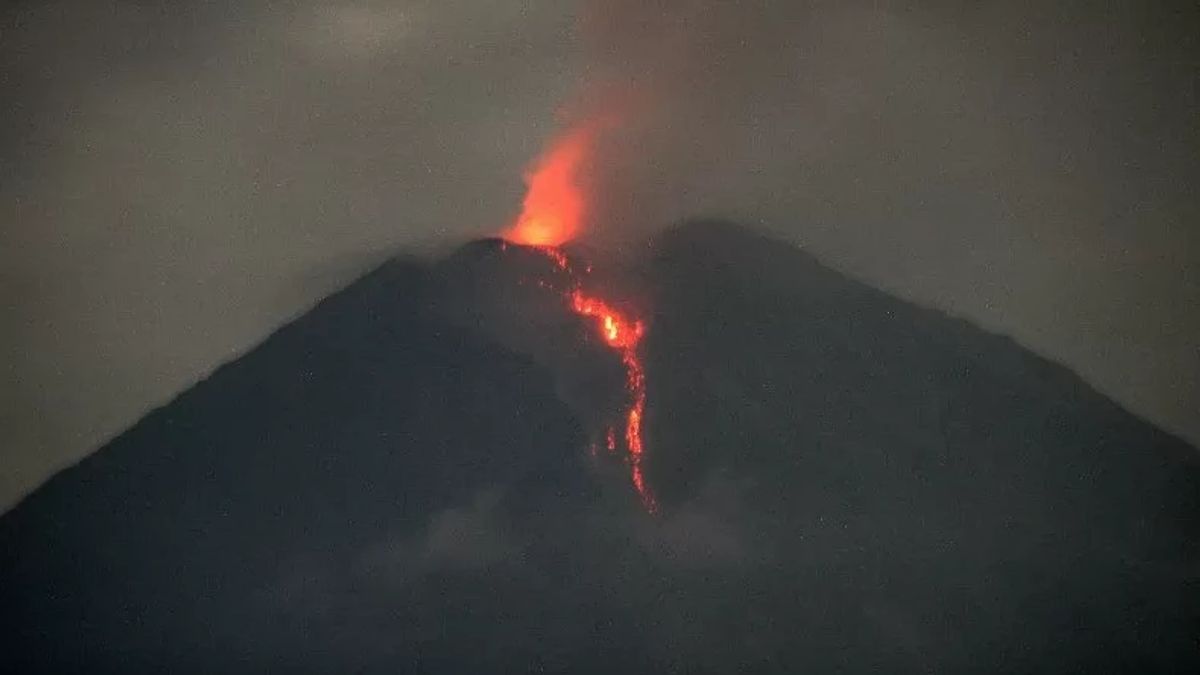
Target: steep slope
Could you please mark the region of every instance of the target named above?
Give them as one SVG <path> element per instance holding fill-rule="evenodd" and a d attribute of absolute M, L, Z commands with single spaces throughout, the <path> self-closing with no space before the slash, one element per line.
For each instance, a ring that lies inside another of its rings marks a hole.
<path fill-rule="evenodd" d="M 576 451 L 582 444 L 577 424 L 555 397 L 550 378 L 528 361 L 440 319 L 429 306 L 428 271 L 394 261 L 339 294 L 147 418 L 84 462 L 54 478 L 0 521 L 0 608 L 9 645 L 0 661 L 16 658 L 23 668 L 75 666 L 88 672 L 191 665 L 197 670 L 228 668 L 232 662 L 296 658 L 305 663 L 303 636 L 350 639 L 302 606 L 329 590 L 321 579 L 325 569 L 372 569 L 373 556 L 388 559 L 390 543 L 430 538 L 429 550 L 396 565 L 422 567 L 425 555 L 470 567 L 506 554 L 502 543 L 473 528 L 531 508 L 542 492 L 586 491 Z M 286 626 L 288 603 L 301 603 L 304 625 Z M 449 520 L 439 532 L 437 517 Z"/>
<path fill-rule="evenodd" d="M 887 296 L 824 268 L 802 252 L 721 222 L 702 222 L 670 232 L 659 242 L 652 268 L 655 316 L 650 337 L 651 479 L 665 499 L 687 501 L 716 479 L 739 486 L 745 523 L 785 566 L 761 589 L 770 606 L 779 602 L 778 590 L 789 587 L 801 615 L 837 617 L 810 627 L 823 635 L 819 648 L 855 654 L 853 661 L 977 670 L 985 663 L 1010 671 L 1181 670 L 1197 664 L 1200 621 L 1200 485 L 1196 450 L 1134 418 L 1065 370 L 1000 337 Z M 765 630 L 753 619 L 768 608 L 748 603 L 744 619 L 756 640 L 784 653 L 795 643 L 795 625 L 779 624 Z M 813 655 L 807 645 L 795 647 L 795 659 Z"/>
<path fill-rule="evenodd" d="M 847 280 L 796 249 L 727 224 L 701 221 L 663 234 L 648 260 L 615 276 L 650 321 L 643 350 L 648 390 L 646 472 L 663 508 L 652 517 L 640 509 L 617 459 L 585 451 L 599 422 L 622 404 L 621 363 L 538 282 L 554 271 L 541 255 L 494 241 L 476 242 L 430 268 L 395 260 L 330 299 L 38 491 L 0 521 L 0 626 L 7 642 L 0 662 L 22 672 L 259 671 L 460 672 L 793 672 L 797 671 L 1194 672 L 1199 669 L 1200 476 L 1195 450 L 1126 413 L 1068 372 L 1009 341 Z"/>

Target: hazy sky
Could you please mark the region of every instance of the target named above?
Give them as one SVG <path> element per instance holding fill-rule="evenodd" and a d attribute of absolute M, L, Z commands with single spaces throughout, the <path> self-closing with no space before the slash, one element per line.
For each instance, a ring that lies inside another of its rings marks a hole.
<path fill-rule="evenodd" d="M 280 323 L 398 248 L 431 245 L 497 231 L 517 211 L 522 169 L 565 114 L 585 114 L 620 98 L 627 113 L 594 162 L 595 229 L 612 242 L 631 247 L 673 219 L 700 214 L 732 215 L 796 242 L 844 271 L 909 298 L 963 315 L 1066 363 L 1133 410 L 1200 442 L 1200 211 L 1194 189 L 1200 166 L 1198 11 L 1194 3 L 1094 2 L 817 2 L 418 0 L 407 2 L 118 2 L 68 0 L 7 3 L 0 14 L 0 327 L 0 505 L 7 504 L 57 468 L 76 460 L 205 373 L 254 344 Z"/>

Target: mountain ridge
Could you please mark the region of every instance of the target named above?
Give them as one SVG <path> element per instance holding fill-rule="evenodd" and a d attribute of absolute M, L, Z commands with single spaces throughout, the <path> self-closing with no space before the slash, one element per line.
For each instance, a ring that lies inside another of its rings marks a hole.
<path fill-rule="evenodd" d="M 907 303 L 829 269 L 805 252 L 726 222 L 684 224 L 659 236 L 646 260 L 631 261 L 609 291 L 635 291 L 649 328 L 644 345 L 648 389 L 646 473 L 664 508 L 657 518 L 642 513 L 616 458 L 586 453 L 594 423 L 622 392 L 613 355 L 587 339 L 587 328 L 537 283 L 554 265 L 493 240 L 471 243 L 437 265 L 392 259 L 266 338 L 0 517 L 0 599 L 0 624 L 23 671 L 255 670 L 283 665 L 300 670 L 467 672 L 533 668 L 638 672 L 820 669 L 926 671 L 930 668 L 1044 672 L 1078 669 L 1186 672 L 1197 663 L 1200 476 L 1193 447 L 1126 412 L 1068 369 L 955 318 Z"/>

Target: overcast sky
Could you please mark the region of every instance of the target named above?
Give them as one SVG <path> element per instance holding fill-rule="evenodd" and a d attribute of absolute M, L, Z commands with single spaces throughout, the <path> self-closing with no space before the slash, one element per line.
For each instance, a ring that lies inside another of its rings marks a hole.
<path fill-rule="evenodd" d="M 7 3 L 0 24 L 0 458 L 0 505 L 7 504 L 215 367 L 388 254 L 497 231 L 513 216 L 521 199 L 521 170 L 562 121 L 623 101 L 621 125 L 607 137 L 589 179 L 598 203 L 592 230 L 615 245 L 634 248 L 655 229 L 684 216 L 713 214 L 737 217 L 797 243 L 836 267 L 907 298 L 966 316 L 1075 368 L 1106 393 L 1165 427 L 1200 442 L 1200 230 L 1197 8 L 1194 3 L 1094 2 L 707 2 L 458 0 L 186 3 L 65 0 Z"/>

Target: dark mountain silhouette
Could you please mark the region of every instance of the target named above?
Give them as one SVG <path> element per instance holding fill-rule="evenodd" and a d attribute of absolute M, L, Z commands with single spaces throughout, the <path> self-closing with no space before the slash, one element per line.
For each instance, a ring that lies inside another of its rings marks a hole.
<path fill-rule="evenodd" d="M 726 224 L 705 221 L 661 236 L 649 257 L 606 282 L 648 313 L 647 475 L 663 507 L 654 517 L 642 511 L 617 460 L 585 452 L 595 426 L 621 398 L 620 364 L 536 281 L 554 273 L 543 256 L 492 241 L 473 243 L 433 266 L 394 260 L 321 304 L 30 496 L 0 520 L 0 668 L 14 672 L 728 672 L 1200 672 L 1200 474 L 1194 449 L 1127 413 L 1067 371 L 1004 338 L 887 296 L 825 268 L 801 251 Z"/>

